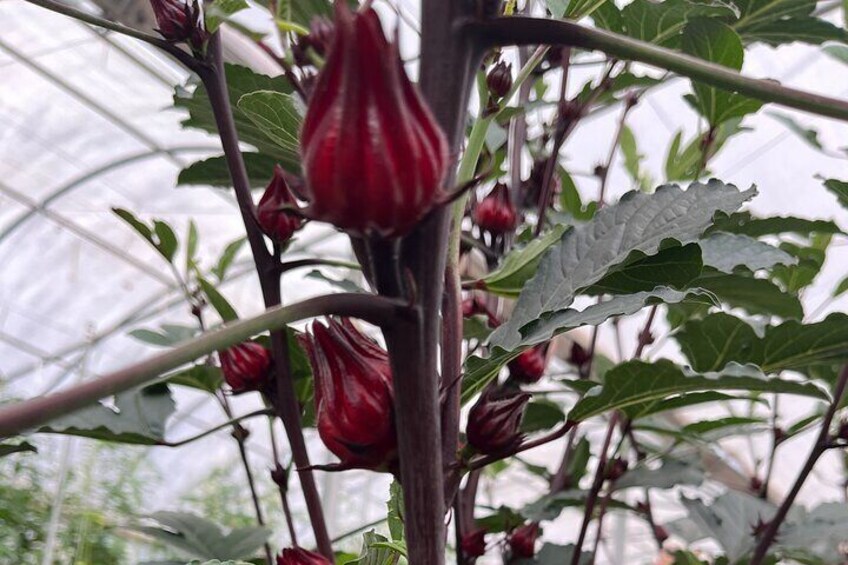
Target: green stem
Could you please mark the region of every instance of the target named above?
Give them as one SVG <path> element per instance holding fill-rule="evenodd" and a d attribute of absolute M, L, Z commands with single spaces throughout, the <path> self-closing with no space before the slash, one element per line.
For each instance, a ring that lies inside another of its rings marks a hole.
<path fill-rule="evenodd" d="M 177 447 L 185 445 L 201 439 L 236 423 L 259 416 L 266 415 L 264 416 L 273 415 L 273 410 L 269 409 L 263 409 L 233 418 L 210 429 L 204 431 L 196 435 L 175 442 L 165 441 L 161 441 L 156 445 L 168 447 Z"/>
<path fill-rule="evenodd" d="M 774 81 L 747 77 L 731 69 L 662 47 L 599 29 L 586 27 L 569 21 L 522 17 L 501 17 L 466 23 L 466 31 L 474 33 L 483 41 L 492 46 L 534 44 L 558 44 L 600 50 L 613 57 L 640 62 L 662 68 L 718 88 L 739 93 L 761 100 L 820 115 L 848 121 L 848 102 L 833 98 L 783 86 Z"/>
<path fill-rule="evenodd" d="M 235 322 L 210 332 L 159 355 L 121 370 L 56 393 L 0 407 L 0 438 L 13 436 L 28 430 L 37 429 L 53 419 L 66 415 L 106 397 L 152 382 L 162 375 L 203 356 L 244 341 L 264 331 L 281 329 L 293 322 L 324 315 L 340 315 L 360 318 L 377 325 L 389 326 L 396 317 L 408 318 L 409 310 L 407 303 L 386 298 L 361 294 L 342 293 L 313 298 L 289 306 L 273 308 L 253 318 Z"/>

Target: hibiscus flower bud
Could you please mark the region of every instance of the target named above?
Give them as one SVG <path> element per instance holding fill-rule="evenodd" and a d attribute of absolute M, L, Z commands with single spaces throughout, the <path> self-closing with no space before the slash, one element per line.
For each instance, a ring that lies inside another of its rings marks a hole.
<path fill-rule="evenodd" d="M 487 86 L 491 95 L 496 98 L 502 98 L 509 92 L 513 84 L 511 66 L 500 60 L 491 70 L 486 77 Z"/>
<path fill-rule="evenodd" d="M 471 447 L 484 454 L 495 455 L 507 452 L 517 447 L 523 439 L 523 435 L 520 430 L 520 426 L 526 404 L 531 395 L 526 393 L 521 393 L 499 398 L 490 390 L 482 394 L 480 398 L 470 411 L 466 432 L 468 442 Z"/>
<path fill-rule="evenodd" d="M 546 344 L 541 344 L 525 350 L 517 357 L 508 363 L 511 378 L 521 383 L 530 384 L 538 382 L 544 374 L 546 366 Z"/>
<path fill-rule="evenodd" d="M 579 368 L 581 368 L 592 359 L 592 355 L 581 345 L 575 341 L 572 345 L 569 356 L 569 362 Z"/>
<path fill-rule="evenodd" d="M 514 230 L 517 222 L 517 216 L 515 208 L 510 199 L 506 184 L 498 183 L 488 195 L 476 205 L 474 212 L 474 222 L 482 229 L 494 234 L 503 234 Z"/>
<path fill-rule="evenodd" d="M 292 237 L 293 233 L 302 227 L 303 221 L 299 214 L 292 210 L 297 207 L 296 201 L 285 180 L 283 170 L 278 164 L 274 170 L 274 175 L 261 198 L 257 208 L 257 220 L 260 227 L 265 234 L 273 240 L 279 243 L 285 243 Z"/>
<path fill-rule="evenodd" d="M 612 481 L 616 481 L 622 477 L 627 471 L 629 466 L 627 461 L 619 457 L 617 457 L 610 460 L 607 465 L 606 472 L 606 479 Z"/>
<path fill-rule="evenodd" d="M 464 555 L 470 558 L 475 558 L 484 555 L 486 551 L 486 544 L 485 537 L 487 533 L 487 528 L 479 528 L 463 535 L 461 541 L 461 549 Z"/>
<path fill-rule="evenodd" d="M 315 16 L 311 21 L 309 34 L 300 36 L 292 46 L 292 51 L 296 64 L 303 67 L 312 65 L 313 61 L 308 52 L 309 48 L 316 54 L 321 57 L 325 56 L 330 48 L 334 37 L 335 29 L 333 23 L 325 17 Z"/>
<path fill-rule="evenodd" d="M 326 559 L 323 555 L 300 548 L 288 548 L 282 550 L 282 553 L 277 557 L 276 561 L 277 565 L 333 565 L 330 561 Z"/>
<path fill-rule="evenodd" d="M 270 351 L 260 344 L 255 342 L 243 342 L 218 353 L 224 378 L 227 383 L 232 389 L 235 394 L 260 389 L 268 380 L 271 364 L 271 356 Z"/>
<path fill-rule="evenodd" d="M 532 522 L 514 530 L 509 536 L 508 541 L 513 557 L 526 558 L 532 558 L 535 553 L 535 543 L 539 534 L 539 526 L 538 522 Z"/>
<path fill-rule="evenodd" d="M 387 352 L 358 330 L 348 318 L 340 321 L 329 319 L 327 327 L 317 321 L 312 324 L 311 333 L 301 336 L 311 364 L 315 381 L 315 396 L 317 425 L 320 437 L 329 450 L 339 458 L 343 467 L 381 470 L 390 469 L 396 460 L 397 444 L 394 424 L 392 375 Z"/>
<path fill-rule="evenodd" d="M 306 213 L 309 217 L 328 222 L 353 235 L 391 237 L 403 236 L 440 202 L 443 195 L 441 185 L 448 163 L 446 138 L 420 95 L 405 73 L 400 59 L 397 45 L 387 41 L 376 13 L 371 7 L 352 14 L 344 2 L 336 2 L 335 37 L 310 99 L 300 136 L 300 148 L 305 179 L 304 197 L 309 203 Z"/>
<path fill-rule="evenodd" d="M 198 0 L 150 0 L 158 27 L 156 31 L 168 41 L 173 42 L 187 42 L 194 50 L 201 50 L 208 38 L 208 34 L 205 29 L 202 11 Z"/>

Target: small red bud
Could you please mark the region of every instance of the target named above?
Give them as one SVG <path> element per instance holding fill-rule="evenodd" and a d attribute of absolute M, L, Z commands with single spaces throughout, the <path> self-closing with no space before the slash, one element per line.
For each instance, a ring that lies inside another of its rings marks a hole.
<path fill-rule="evenodd" d="M 528 558 L 532 558 L 535 553 L 535 543 L 539 534 L 539 526 L 538 522 L 532 522 L 514 530 L 509 537 L 508 541 L 513 557 Z"/>
<path fill-rule="evenodd" d="M 277 557 L 276 561 L 277 565 L 332 565 L 332 563 L 323 556 L 317 553 L 300 548 L 288 548 L 282 550 L 282 553 Z"/>
<path fill-rule="evenodd" d="M 387 41 L 376 12 L 370 8 L 351 13 L 346 2 L 336 2 L 336 24 L 335 39 L 312 93 L 300 135 L 300 149 L 305 177 L 304 198 L 309 201 L 306 216 L 330 223 L 351 234 L 361 236 L 399 237 L 406 234 L 441 201 L 443 194 L 441 184 L 448 165 L 448 146 L 445 136 L 422 97 L 404 72 L 397 45 Z"/>
<path fill-rule="evenodd" d="M 546 366 L 546 354 L 547 344 L 540 344 L 524 351 L 517 357 L 508 364 L 510 375 L 513 379 L 521 383 L 530 384 L 538 382 L 544 374 Z"/>
<path fill-rule="evenodd" d="M 759 492 L 763 487 L 763 480 L 756 476 L 752 476 L 749 480 L 749 487 L 751 491 L 755 492 Z"/>
<path fill-rule="evenodd" d="M 286 182 L 283 169 L 278 165 L 274 168 L 274 175 L 257 206 L 257 220 L 260 227 L 265 234 L 277 243 L 285 243 L 292 237 L 293 233 L 302 227 L 303 223 L 302 219 L 297 213 L 291 210 L 297 206 L 296 201 Z"/>
<path fill-rule="evenodd" d="M 315 380 L 315 400 L 319 435 L 327 448 L 339 458 L 343 466 L 379 470 L 389 469 L 396 460 L 397 444 L 394 423 L 393 400 L 393 381 L 387 353 L 369 338 L 356 329 L 349 319 L 343 318 L 340 322 L 329 318 L 327 327 L 317 321 L 312 324 L 312 335 L 304 334 L 301 338 L 309 357 Z"/>
<path fill-rule="evenodd" d="M 499 182 L 484 199 L 478 203 L 474 211 L 474 220 L 479 227 L 494 234 L 502 234 L 514 231 L 517 221 L 517 214 L 509 195 L 509 191 L 506 185 Z"/>
<path fill-rule="evenodd" d="M 511 396 L 496 398 L 493 392 L 485 391 L 470 412 L 466 432 L 468 444 L 481 453 L 494 455 L 507 452 L 519 445 L 523 438 L 520 427 L 524 409 L 531 395 L 526 393 L 519 393 Z"/>
<path fill-rule="evenodd" d="M 169 42 L 185 42 L 189 44 L 196 50 L 200 50 L 208 39 L 208 34 L 204 27 L 203 15 L 198 0 L 150 0 L 151 5 L 158 25 L 157 31 Z"/>
<path fill-rule="evenodd" d="M 654 533 L 654 537 L 661 543 L 668 539 L 669 535 L 666 529 L 660 525 L 656 525 L 653 529 Z"/>
<path fill-rule="evenodd" d="M 331 46 L 335 35 L 335 28 L 333 22 L 324 17 L 314 16 L 310 24 L 310 33 L 299 37 L 296 42 L 292 45 L 292 52 L 296 64 L 303 67 L 312 65 L 313 61 L 308 54 L 308 50 L 311 49 L 318 55 L 322 57 L 327 53 Z"/>
<path fill-rule="evenodd" d="M 569 362 L 577 367 L 582 367 L 591 360 L 591 356 L 587 350 L 575 341 L 572 344 L 569 357 Z"/>
<path fill-rule="evenodd" d="M 786 432 L 783 428 L 777 426 L 773 428 L 774 443 L 779 444 L 786 440 L 788 436 Z M 848 434 L 848 427 L 846 427 L 845 433 Z M 845 436 L 848 437 L 848 435 Z"/>
<path fill-rule="evenodd" d="M 473 296 L 463 300 L 461 307 L 462 307 L 463 318 L 468 318 L 479 314 L 486 315 L 488 327 L 495 328 L 500 325 L 500 321 L 497 316 L 493 313 L 481 298 L 477 296 Z"/>
<path fill-rule="evenodd" d="M 260 344 L 255 342 L 243 342 L 218 353 L 224 378 L 227 383 L 232 389 L 235 394 L 260 389 L 267 382 L 271 363 L 270 351 Z"/>
<path fill-rule="evenodd" d="M 463 535 L 461 541 L 461 549 L 464 555 L 470 558 L 475 558 L 484 555 L 486 551 L 486 544 L 485 537 L 487 533 L 487 528 L 479 528 Z"/>
<path fill-rule="evenodd" d="M 486 77 L 486 81 L 489 91 L 493 97 L 500 98 L 504 97 L 512 88 L 513 82 L 511 66 L 500 60 L 492 69 Z"/>
<path fill-rule="evenodd" d="M 615 481 L 621 478 L 628 470 L 628 463 L 626 460 L 617 457 L 609 461 L 606 471 L 606 480 Z"/>
<path fill-rule="evenodd" d="M 841 420 L 837 432 L 837 439 L 848 440 L 848 420 Z"/>

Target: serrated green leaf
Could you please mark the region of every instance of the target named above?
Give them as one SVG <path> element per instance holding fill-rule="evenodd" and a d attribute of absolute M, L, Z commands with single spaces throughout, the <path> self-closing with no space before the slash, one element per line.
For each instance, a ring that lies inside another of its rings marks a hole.
<path fill-rule="evenodd" d="M 293 89 L 284 77 L 271 77 L 257 73 L 246 67 L 236 65 L 226 64 L 226 72 L 229 95 L 233 108 L 233 113 L 240 141 L 256 148 L 258 152 L 276 160 L 286 169 L 295 173 L 299 171 L 299 157 L 296 151 L 279 146 L 268 138 L 264 132 L 237 107 L 237 103 L 244 95 L 258 91 L 272 91 L 277 93 L 290 94 Z M 189 117 L 182 122 L 183 127 L 200 129 L 213 134 L 218 134 L 215 118 L 208 97 L 203 86 L 199 84 L 193 92 L 179 87 L 174 96 L 174 106 L 188 111 Z"/>
<path fill-rule="evenodd" d="M 117 208 L 112 208 L 113 213 L 123 220 L 135 230 L 139 234 L 150 243 L 155 246 L 156 242 L 152 230 L 148 225 L 137 218 L 133 213 L 128 210 Z"/>
<path fill-rule="evenodd" d="M 804 313 L 803 307 L 796 293 L 783 292 L 779 287 L 769 280 L 741 274 L 725 274 L 706 268 L 701 275 L 691 283 L 693 287 L 701 288 L 712 293 L 722 302 L 730 306 L 744 309 L 751 314 L 762 314 L 772 316 L 778 316 L 785 319 L 801 319 Z"/>
<path fill-rule="evenodd" d="M 757 192 L 754 188 L 741 192 L 734 186 L 713 180 L 706 184 L 694 183 L 685 192 L 675 185 L 663 185 L 653 194 L 631 192 L 623 196 L 619 203 L 608 206 L 599 211 L 591 221 L 570 230 L 543 257 L 535 275 L 522 290 L 510 319 L 493 333 L 490 344 L 508 350 L 517 348 L 522 342 L 522 329 L 530 323 L 568 308 L 579 291 L 597 283 L 613 267 L 625 261 L 632 252 L 637 251 L 647 254 L 655 254 L 666 240 L 675 240 L 683 244 L 695 241 L 709 225 L 716 212 L 731 213 Z"/>
<path fill-rule="evenodd" d="M 191 513 L 162 511 L 150 515 L 160 526 L 150 526 L 139 524 L 130 524 L 123 527 L 152 536 L 157 540 L 187 553 L 193 557 L 206 560 L 214 559 L 223 560 L 234 560 L 250 558 L 259 550 L 272 533 L 269 529 L 262 527 L 247 527 L 234 529 L 226 534 L 220 525 Z"/>
<path fill-rule="evenodd" d="M 666 360 L 654 362 L 632 361 L 621 364 L 607 372 L 603 384 L 590 391 L 577 402 L 568 414 L 568 420 L 578 422 L 614 410 L 656 399 L 662 399 L 685 393 L 716 390 L 737 390 L 788 393 L 828 400 L 828 394 L 816 385 L 777 378 L 769 378 L 752 365 L 728 364 L 719 372 L 697 374 Z"/>
<path fill-rule="evenodd" d="M 746 212 L 739 212 L 729 215 L 716 218 L 713 225 L 708 232 L 722 231 L 755 237 L 788 233 L 794 233 L 806 236 L 816 233 L 821 234 L 832 234 L 841 233 L 839 227 L 831 221 L 821 220 L 812 220 L 794 217 L 784 217 L 774 216 L 766 218 L 757 218 Z"/>
<path fill-rule="evenodd" d="M 173 262 L 178 246 L 178 241 L 174 230 L 166 223 L 160 220 L 154 220 L 154 232 L 156 236 L 157 242 L 155 246 L 162 256 L 169 262 Z"/>
<path fill-rule="evenodd" d="M 782 250 L 745 235 L 716 232 L 699 241 L 704 264 L 724 273 L 732 273 L 739 267 L 744 267 L 753 272 L 763 269 L 767 269 L 778 264 L 793 265 L 798 262 L 797 258 Z"/>
<path fill-rule="evenodd" d="M 829 179 L 824 181 L 824 185 L 829 191 L 835 195 L 842 206 L 848 208 L 848 182 L 835 179 Z"/>
<path fill-rule="evenodd" d="M 736 70 L 741 70 L 744 57 L 744 50 L 741 39 L 731 27 L 713 18 L 696 18 L 687 22 L 683 35 L 682 46 L 684 53 Z M 695 94 L 695 107 L 713 128 L 731 119 L 739 118 L 759 110 L 763 103 L 748 97 L 693 81 L 693 87 Z"/>
<path fill-rule="evenodd" d="M 237 320 L 238 316 L 235 310 L 222 294 L 218 291 L 216 287 L 204 278 L 198 276 L 198 283 L 206 298 L 219 315 L 224 322 Z"/>
<path fill-rule="evenodd" d="M 535 273 L 536 268 L 545 252 L 553 245 L 561 239 L 566 230 L 566 226 L 556 225 L 548 232 L 524 246 L 512 250 L 508 253 L 499 267 L 481 280 L 487 291 L 503 296 L 517 296 L 525 284 Z"/>
<path fill-rule="evenodd" d="M 288 94 L 272 91 L 258 91 L 243 95 L 238 102 L 238 108 L 276 145 L 285 151 L 296 154 L 298 149 L 298 138 L 302 117 L 302 112 L 296 98 Z"/>
<path fill-rule="evenodd" d="M 404 507 L 402 487 L 398 481 L 394 480 L 390 486 L 390 496 L 387 502 L 387 523 L 393 540 L 404 540 L 404 528 L 403 511 Z"/>
<path fill-rule="evenodd" d="M 155 445 L 164 440 L 165 426 L 167 420 L 176 408 L 168 385 L 160 383 L 146 387 L 132 390 L 116 395 L 114 399 L 114 409 L 101 404 L 86 407 L 63 417 L 52 420 L 46 425 L 38 429 L 39 432 L 73 435 L 114 442 L 144 445 Z"/>
<path fill-rule="evenodd" d="M 661 285 L 677 289 L 687 288 L 700 275 L 703 265 L 701 257 L 701 250 L 698 244 L 692 243 L 684 246 L 672 245 L 651 256 L 647 256 L 640 252 L 635 252 L 621 265 L 615 267 L 597 283 L 584 291 L 587 294 L 595 295 L 604 294 L 624 294 L 636 292 L 649 291 Z"/>
<path fill-rule="evenodd" d="M 226 160 L 223 156 L 217 156 L 193 163 L 180 172 L 177 182 L 178 186 L 211 186 L 217 188 L 231 189 L 232 185 L 230 173 Z M 278 160 L 273 157 L 260 153 L 246 152 L 242 154 L 252 189 L 265 186 L 273 174 L 273 169 Z"/>
<path fill-rule="evenodd" d="M 139 329 L 129 332 L 129 335 L 142 342 L 154 345 L 166 347 L 170 347 L 194 337 L 200 332 L 196 326 L 187 326 L 172 324 L 161 324 L 159 331 L 144 329 Z"/>
<path fill-rule="evenodd" d="M 37 453 L 36 447 L 25 441 L 16 444 L 6 443 L 0 443 L 0 458 L 2 458 L 17 453 L 28 452 Z"/>
<path fill-rule="evenodd" d="M 731 362 L 756 364 L 766 373 L 775 373 L 785 370 L 804 371 L 815 365 L 831 364 L 848 359 L 848 315 L 835 313 L 818 323 L 804 324 L 797 321 L 788 321 L 776 326 L 767 326 L 762 336 L 758 335 L 754 328 L 742 320 L 725 313 L 714 313 L 701 320 L 688 322 L 674 336 L 693 368 L 698 371 L 717 371 Z"/>
<path fill-rule="evenodd" d="M 699 485 L 704 481 L 705 477 L 702 470 L 685 462 L 673 459 L 664 459 L 658 469 L 643 462 L 638 466 L 628 471 L 619 479 L 615 483 L 615 489 L 620 490 L 635 487 L 668 489 L 681 485 Z"/>
<path fill-rule="evenodd" d="M 599 325 L 610 317 L 633 314 L 649 304 L 658 303 L 674 303 L 695 297 L 709 302 L 709 297 L 698 291 L 678 291 L 663 287 L 659 287 L 653 291 L 617 296 L 604 302 L 590 306 L 581 311 L 566 309 L 545 316 L 537 322 L 522 329 L 522 338 L 511 351 L 497 345 L 492 348 L 489 357 L 484 359 L 477 356 L 470 356 L 466 362 L 466 373 L 463 380 L 462 397 L 463 404 L 467 403 L 483 390 L 488 383 L 497 376 L 501 368 L 527 348 L 546 341 L 555 335 L 585 325 Z"/>

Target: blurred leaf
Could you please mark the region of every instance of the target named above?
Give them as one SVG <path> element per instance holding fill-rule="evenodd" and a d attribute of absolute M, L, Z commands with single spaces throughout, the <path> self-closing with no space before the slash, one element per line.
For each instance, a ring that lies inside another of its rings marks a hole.
<path fill-rule="evenodd" d="M 527 520 L 534 521 L 545 521 L 554 520 L 560 516 L 565 509 L 574 507 L 579 508 L 585 505 L 588 492 L 575 489 L 546 494 L 533 502 L 525 506 L 520 510 L 520 514 Z M 613 508 L 626 509 L 630 508 L 624 503 L 611 499 L 608 507 Z"/>
<path fill-rule="evenodd" d="M 473 339 L 482 341 L 487 340 L 493 330 L 494 329 L 489 326 L 487 317 L 484 315 L 475 315 L 467 318 L 463 318 L 463 339 Z"/>
<path fill-rule="evenodd" d="M 199 332 L 198 328 L 194 326 L 186 326 L 170 324 L 162 324 L 159 331 L 144 329 L 139 329 L 129 332 L 130 336 L 145 343 L 165 347 L 170 347 L 197 336 Z"/>
<path fill-rule="evenodd" d="M 561 407 L 556 403 L 546 399 L 542 399 L 532 401 L 527 405 L 521 425 L 521 431 L 524 433 L 532 433 L 550 429 L 565 421 L 565 416 Z"/>
<path fill-rule="evenodd" d="M 363 288 L 351 280 L 347 279 L 336 279 L 326 275 L 321 271 L 316 269 L 311 271 L 304 276 L 308 278 L 322 281 L 345 292 L 358 293 L 362 293 L 366 292 Z"/>
<path fill-rule="evenodd" d="M 190 219 L 186 239 L 186 272 L 189 273 L 196 264 L 196 259 L 199 237 L 197 227 L 195 221 Z"/>
<path fill-rule="evenodd" d="M 652 184 L 651 178 L 646 172 L 642 171 L 642 161 L 645 156 L 639 152 L 635 136 L 630 128 L 624 125 L 621 132 L 620 141 L 620 146 L 624 160 L 624 167 L 628 174 L 640 190 L 646 191 L 650 189 Z"/>
<path fill-rule="evenodd" d="M 238 108 L 272 141 L 283 150 L 292 154 L 298 154 L 298 138 L 302 117 L 302 107 L 294 96 L 276 91 L 264 90 L 243 95 L 238 101 Z"/>
<path fill-rule="evenodd" d="M 171 384 L 189 387 L 213 393 L 219 389 L 223 381 L 223 375 L 220 368 L 212 365 L 202 364 L 193 366 L 187 369 L 181 370 L 169 376 L 167 382 Z"/>
<path fill-rule="evenodd" d="M 566 230 L 566 226 L 557 225 L 540 237 L 532 240 L 525 246 L 515 248 L 508 253 L 498 268 L 484 277 L 481 281 L 487 291 L 503 296 L 517 296 L 527 281 L 535 275 L 536 269 L 544 253 L 552 246 L 561 239 Z"/>
<path fill-rule="evenodd" d="M 822 48 L 823 52 L 836 60 L 846 64 L 848 64 L 848 46 L 840 45 L 828 45 Z M 848 10 L 845 11 L 848 13 Z"/>
<path fill-rule="evenodd" d="M 834 290 L 832 296 L 835 297 L 839 296 L 848 291 L 848 276 L 840 282 Z"/>
<path fill-rule="evenodd" d="M 262 546 L 272 533 L 269 529 L 262 527 L 252 527 L 236 528 L 226 534 L 218 524 L 196 515 L 182 512 L 155 512 L 150 517 L 161 526 L 149 526 L 134 524 L 123 527 L 146 534 L 161 542 L 185 552 L 193 557 L 205 559 L 233 560 L 251 558 Z"/>
<path fill-rule="evenodd" d="M 529 324 L 568 308 L 579 291 L 599 282 L 610 269 L 623 262 L 635 251 L 650 254 L 656 253 L 667 240 L 675 240 L 683 244 L 695 241 L 709 225 L 716 212 L 731 213 L 756 193 L 755 189 L 740 191 L 734 186 L 712 179 L 708 184 L 694 183 L 685 192 L 675 185 L 661 185 L 654 194 L 632 192 L 625 194 L 617 204 L 612 204 L 599 211 L 591 221 L 569 230 L 543 257 L 535 274 L 522 289 L 510 319 L 493 333 L 490 344 L 505 349 L 514 349 L 522 343 L 522 330 Z"/>
<path fill-rule="evenodd" d="M 822 564 L 833 563 L 838 563 L 844 560 L 844 544 L 848 536 L 848 508 L 842 503 L 831 503 L 823 503 L 808 512 L 803 506 L 798 505 L 780 530 L 780 535 L 776 541 L 776 545 L 781 553 L 788 551 L 796 553 L 800 550 L 800 554 L 818 558 Z"/>
<path fill-rule="evenodd" d="M 277 14 L 279 18 L 299 24 L 305 27 L 309 27 L 314 17 L 325 17 L 332 19 L 333 17 L 332 0 L 279 0 L 277 4 Z M 348 5 L 355 5 L 353 0 L 349 0 Z M 262 2 L 267 4 L 267 0 L 259 0 Z"/>
<path fill-rule="evenodd" d="M 740 12 L 739 18 L 731 24 L 746 42 L 763 42 L 775 46 L 800 41 L 817 45 L 829 40 L 845 41 L 846 32 L 831 23 L 813 16 L 817 0 L 733 0 Z"/>
<path fill-rule="evenodd" d="M 702 391 L 725 390 L 764 391 L 796 394 L 825 400 L 829 397 L 821 388 L 812 384 L 777 378 L 768 378 L 752 365 L 728 364 L 721 372 L 698 374 L 665 359 L 653 363 L 634 361 L 623 363 L 608 371 L 602 385 L 584 395 L 574 406 L 567 416 L 570 421 L 580 422 L 608 411 L 654 400 L 660 400 L 679 394 Z"/>
<path fill-rule="evenodd" d="M 38 452 L 35 446 L 25 441 L 16 444 L 6 443 L 0 443 L 0 458 L 17 453 L 28 452 L 36 453 Z"/>
<path fill-rule="evenodd" d="M 631 420 L 635 420 L 656 414 L 685 407 L 701 404 L 731 400 L 740 398 L 737 396 L 711 391 L 701 392 L 688 393 L 657 401 L 653 399 L 645 402 L 637 403 L 633 404 L 622 409 L 622 412 Z"/>
<path fill-rule="evenodd" d="M 180 172 L 177 182 L 179 186 L 210 186 L 218 188 L 230 189 L 232 185 L 229 169 L 223 156 L 217 156 L 193 163 Z M 271 177 L 274 167 L 277 162 L 275 158 L 261 153 L 246 152 L 242 153 L 250 182 L 252 188 L 265 186 Z"/>
<path fill-rule="evenodd" d="M 739 71 L 742 67 L 744 56 L 744 50 L 741 39 L 731 27 L 715 19 L 709 18 L 697 18 L 688 22 L 683 33 L 682 46 L 684 53 Z M 712 129 L 730 119 L 739 118 L 758 111 L 763 103 L 740 94 L 716 88 L 693 80 L 694 98 L 694 106 L 705 118 Z"/>
<path fill-rule="evenodd" d="M 215 275 L 219 282 L 223 282 L 225 280 L 227 272 L 243 246 L 246 242 L 246 237 L 240 237 L 227 245 L 219 258 L 217 265 L 210 271 Z"/>
<path fill-rule="evenodd" d="M 840 204 L 844 207 L 848 208 L 848 182 L 835 179 L 829 179 L 824 181 L 824 186 L 832 193 L 836 196 Z"/>
<path fill-rule="evenodd" d="M 653 468 L 644 463 L 626 472 L 615 484 L 615 489 L 619 490 L 634 487 L 669 489 L 681 485 L 700 485 L 705 479 L 703 471 L 685 462 L 672 459 L 664 459 L 660 468 Z"/>
<path fill-rule="evenodd" d="M 742 266 L 753 272 L 763 269 L 767 269 L 777 264 L 793 265 L 798 262 L 797 258 L 782 250 L 744 235 L 716 232 L 699 241 L 704 264 L 726 273 L 733 273 L 736 268 Z"/>
<path fill-rule="evenodd" d="M 567 0 L 567 6 L 562 16 L 554 16 L 557 17 L 564 17 L 568 19 L 578 20 L 582 18 L 590 15 L 603 4 L 609 0 Z M 551 2 L 562 2 L 562 0 L 549 0 L 549 6 Z"/>
<path fill-rule="evenodd" d="M 363 534 L 363 546 L 359 557 L 346 562 L 346 565 L 358 564 L 359 565 L 395 565 L 399 557 L 407 555 L 405 546 L 402 542 L 390 541 L 386 537 L 376 533 L 372 530 Z"/>
<path fill-rule="evenodd" d="M 563 210 L 569 214 L 577 221 L 582 222 L 590 220 L 593 216 L 597 208 L 597 202 L 590 202 L 584 207 L 579 191 L 570 174 L 564 169 L 560 167 L 558 170 L 561 182 L 560 204 Z M 554 229 L 556 229 L 563 226 L 555 226 Z"/>
<path fill-rule="evenodd" d="M 81 409 L 66 416 L 55 419 L 37 430 L 40 432 L 73 435 L 114 442 L 145 445 L 156 445 L 164 440 L 165 426 L 167 420 L 176 408 L 168 386 L 164 382 L 142 388 L 134 389 L 114 396 L 114 409 L 100 403 Z"/>
<path fill-rule="evenodd" d="M 804 127 L 792 118 L 786 115 L 775 112 L 767 112 L 767 115 L 779 121 L 792 132 L 808 144 L 818 150 L 823 150 L 824 148 L 818 138 L 818 131 Z"/>
<path fill-rule="evenodd" d="M 730 363 L 752 363 L 759 366 L 765 373 L 775 373 L 785 370 L 803 371 L 815 365 L 829 364 L 848 359 L 848 315 L 840 313 L 831 314 L 821 322 L 805 324 L 792 320 L 776 326 L 766 326 L 762 337 L 745 321 L 725 313 L 714 313 L 701 320 L 688 322 L 674 336 L 693 368 L 698 371 L 716 371 Z"/>
<path fill-rule="evenodd" d="M 230 17 L 240 11 L 249 7 L 245 0 L 215 0 L 211 3 L 207 3 L 204 7 L 204 13 L 206 29 L 210 34 L 215 33 L 222 23 L 229 20 Z"/>
<path fill-rule="evenodd" d="M 683 146 L 682 131 L 675 135 L 669 148 L 664 168 L 667 181 L 692 180 L 705 175 L 710 171 L 702 171 L 703 155 L 703 150 L 708 132 L 699 134 Z M 741 127 L 742 118 L 733 118 L 723 122 L 714 130 L 711 155 L 717 154 L 730 138 L 748 129 Z"/>
<path fill-rule="evenodd" d="M 396 541 L 404 539 L 403 501 L 403 494 L 401 484 L 395 479 L 390 486 L 390 497 L 387 503 L 387 522 L 392 539 Z"/>
<path fill-rule="evenodd" d="M 531 559 L 524 558 L 514 559 L 510 561 L 510 565 L 561 565 L 564 563 L 571 563 L 576 548 L 573 544 L 565 545 L 561 545 L 550 543 L 544 543 L 535 556 Z M 591 553 L 583 551 L 578 561 L 578 565 L 590 565 L 593 561 Z"/>
<path fill-rule="evenodd" d="M 206 298 L 216 311 L 224 322 L 237 320 L 238 316 L 235 310 L 221 293 L 217 289 L 215 286 L 202 277 L 198 277 L 198 283 Z"/>
<path fill-rule="evenodd" d="M 296 150 L 279 146 L 270 140 L 267 136 L 236 104 L 244 95 L 259 91 L 271 91 L 283 94 L 292 93 L 292 88 L 284 77 L 271 77 L 257 73 L 246 67 L 230 64 L 226 64 L 226 73 L 230 99 L 233 106 L 233 112 L 240 141 L 256 148 L 258 152 L 276 160 L 286 169 L 295 173 L 299 171 L 299 157 Z M 193 92 L 178 87 L 174 97 L 174 106 L 188 111 L 189 117 L 182 122 L 183 127 L 200 129 L 217 135 L 217 127 L 208 97 L 202 85 L 198 85 Z M 266 173 L 266 178 L 270 178 L 272 170 Z"/>
<path fill-rule="evenodd" d="M 571 3 L 571 0 L 546 0 L 546 4 L 548 9 L 553 17 L 559 19 L 563 18 Z"/>

